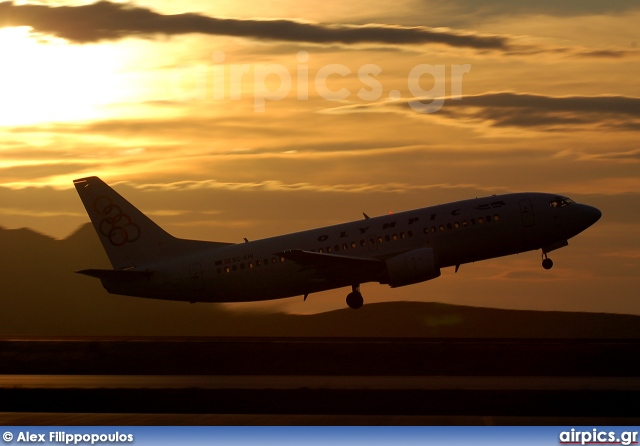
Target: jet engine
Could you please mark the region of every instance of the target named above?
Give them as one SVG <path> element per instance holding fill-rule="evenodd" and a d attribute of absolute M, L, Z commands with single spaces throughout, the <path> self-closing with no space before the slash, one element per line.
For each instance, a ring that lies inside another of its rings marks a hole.
<path fill-rule="evenodd" d="M 386 260 L 386 265 L 388 277 L 388 281 L 380 283 L 388 283 L 390 287 L 399 287 L 429 280 L 439 277 L 441 273 L 436 261 L 435 254 L 432 248 L 421 248 L 390 258 Z"/>

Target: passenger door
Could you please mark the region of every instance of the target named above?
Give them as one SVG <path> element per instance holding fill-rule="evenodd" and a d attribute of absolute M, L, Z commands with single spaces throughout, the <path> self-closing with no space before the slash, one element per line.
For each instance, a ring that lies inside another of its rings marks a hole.
<path fill-rule="evenodd" d="M 529 199 L 525 199 L 520 201 L 520 207 L 521 215 L 524 227 L 530 227 L 535 225 L 534 215 L 533 210 L 531 203 Z"/>

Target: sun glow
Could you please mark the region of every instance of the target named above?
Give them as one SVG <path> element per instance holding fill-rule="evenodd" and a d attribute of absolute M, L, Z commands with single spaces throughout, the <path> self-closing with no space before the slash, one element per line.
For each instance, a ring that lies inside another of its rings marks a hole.
<path fill-rule="evenodd" d="M 32 35 L 29 27 L 0 28 L 0 60 L 3 67 L 0 71 L 0 126 L 32 125 L 38 123 L 91 120 L 99 117 L 104 113 L 100 108 L 110 103 L 125 99 L 126 89 L 121 87 L 122 77 L 118 75 L 124 64 L 121 48 L 110 45 L 73 45 L 61 40 L 55 40 Z"/>

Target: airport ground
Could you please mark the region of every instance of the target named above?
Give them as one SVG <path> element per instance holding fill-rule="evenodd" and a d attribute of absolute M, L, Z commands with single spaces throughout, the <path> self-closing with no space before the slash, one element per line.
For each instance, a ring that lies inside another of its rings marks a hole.
<path fill-rule="evenodd" d="M 54 425 L 235 424 L 333 425 L 344 424 L 392 425 L 415 424 L 485 424 L 640 425 L 640 375 L 637 368 L 640 346 L 638 340 L 488 339 L 256 338 L 94 338 L 58 339 L 0 339 L 0 423 L 7 425 L 49 424 Z"/>

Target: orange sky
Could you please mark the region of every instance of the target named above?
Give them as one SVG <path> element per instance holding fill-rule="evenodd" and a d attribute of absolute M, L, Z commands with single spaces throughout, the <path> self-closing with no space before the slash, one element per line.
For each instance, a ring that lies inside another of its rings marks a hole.
<path fill-rule="evenodd" d="M 175 236 L 222 241 L 243 241 L 360 218 L 363 211 L 373 215 L 488 194 L 517 191 L 549 191 L 601 208 L 604 218 L 554 255 L 555 269 L 543 272 L 536 252 L 462 267 L 458 275 L 446 270 L 439 280 L 395 290 L 373 284 L 362 286 L 366 301 L 422 300 L 506 308 L 577 310 L 640 314 L 637 292 L 640 287 L 640 147 L 640 93 L 636 75 L 640 70 L 640 5 L 633 0 L 601 2 L 406 0 L 398 3 L 326 0 L 320 9 L 312 2 L 180 1 L 146 1 L 124 5 L 110 2 L 0 3 L 0 224 L 4 227 L 29 227 L 55 237 L 65 237 L 88 220 L 71 184 L 74 178 L 101 175 Z M 249 305 L 284 311 L 313 313 L 344 306 L 345 289 L 311 296 L 306 304 L 297 299 Z M 420 113 L 433 100 L 431 113 Z"/>

